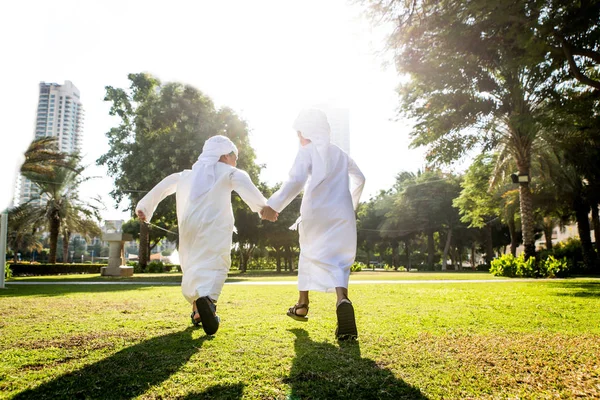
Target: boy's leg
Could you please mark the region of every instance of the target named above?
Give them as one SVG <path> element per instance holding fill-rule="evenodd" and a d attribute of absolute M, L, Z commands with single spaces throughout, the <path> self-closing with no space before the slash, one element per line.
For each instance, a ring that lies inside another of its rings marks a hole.
<path fill-rule="evenodd" d="M 309 302 L 309 296 L 308 291 L 299 291 L 299 298 L 297 303 L 287 311 L 287 316 L 288 316 L 296 320 L 305 322 L 308 320 L 307 315 L 309 308 L 308 306 Z"/>
<path fill-rule="evenodd" d="M 336 309 L 337 321 L 337 325 L 335 333 L 336 337 L 340 340 L 356 339 L 358 335 L 355 319 L 354 309 L 352 304 L 348 298 L 348 292 L 347 288 L 340 287 L 336 287 L 337 303 Z"/>

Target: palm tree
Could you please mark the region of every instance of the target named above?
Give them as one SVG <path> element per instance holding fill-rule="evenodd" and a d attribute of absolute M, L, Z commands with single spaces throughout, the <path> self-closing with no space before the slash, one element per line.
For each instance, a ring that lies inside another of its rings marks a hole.
<path fill-rule="evenodd" d="M 70 166 L 67 154 L 59 151 L 56 137 L 43 137 L 32 141 L 25 153 L 25 160 L 21 168 L 21 173 L 25 174 L 32 174 L 48 176 L 53 176 L 55 166 L 69 167 Z"/>
<path fill-rule="evenodd" d="M 38 208 L 38 215 L 43 215 L 47 222 L 50 235 L 50 246 L 49 263 L 56 263 L 58 237 L 62 226 L 63 236 L 70 237 L 71 232 L 76 232 L 84 234 L 99 234 L 99 229 L 92 218 L 100 221 L 99 213 L 101 204 L 99 200 L 95 199 L 91 202 L 82 201 L 79 197 L 78 190 L 81 184 L 94 177 L 82 177 L 83 167 L 79 165 L 79 157 L 75 155 L 68 155 L 65 160 L 65 165 L 53 165 L 51 175 L 42 175 L 38 173 L 29 173 L 23 174 L 35 183 L 40 188 L 40 196 L 46 199 L 45 203 Z"/>
<path fill-rule="evenodd" d="M 42 246 L 36 234 L 36 230 L 38 225 L 37 220 L 37 214 L 35 208 L 28 204 L 24 204 L 9 210 L 7 243 L 8 247 L 12 249 L 14 256 L 14 261 L 17 262 L 17 252 L 37 250 L 41 252 Z"/>

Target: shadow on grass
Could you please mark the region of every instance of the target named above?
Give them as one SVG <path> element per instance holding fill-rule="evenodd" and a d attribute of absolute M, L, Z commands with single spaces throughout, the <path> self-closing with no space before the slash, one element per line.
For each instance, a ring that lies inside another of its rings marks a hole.
<path fill-rule="evenodd" d="M 68 284 L 64 285 L 45 285 L 41 283 L 34 285 L 7 285 L 6 289 L 0 290 L 0 298 L 7 297 L 49 297 L 58 296 L 75 293 L 95 293 L 114 292 L 138 290 L 146 290 L 156 286 L 140 285 L 72 285 Z"/>
<path fill-rule="evenodd" d="M 144 393 L 153 386 L 159 385 L 186 363 L 210 337 L 204 336 L 197 340 L 191 339 L 194 328 L 190 327 L 185 330 L 153 338 L 122 350 L 115 354 L 95 363 L 56 378 L 51 381 L 17 394 L 13 399 L 81 399 L 85 398 L 102 399 L 127 399 L 136 397 Z"/>
<path fill-rule="evenodd" d="M 589 298 L 600 297 L 600 281 L 596 282 L 575 282 L 563 281 L 559 282 L 553 283 L 553 286 L 558 288 L 565 289 L 569 289 L 569 292 L 565 292 L 557 293 L 558 296 L 565 296 L 580 297 Z"/>
<path fill-rule="evenodd" d="M 179 398 L 177 399 L 184 400 L 199 400 L 203 399 L 210 400 L 214 399 L 231 400 L 241 399 L 243 395 L 243 390 L 245 385 L 241 383 L 235 384 L 215 385 L 202 392 L 198 393 L 195 392 Z"/>
<path fill-rule="evenodd" d="M 392 372 L 378 365 L 375 361 L 361 357 L 359 342 L 341 342 L 339 347 L 329 343 L 320 343 L 312 341 L 304 329 L 290 329 L 296 336 L 295 345 L 296 356 L 293 362 L 289 377 L 284 381 L 291 386 L 291 399 L 315 398 L 328 399 L 428 399 L 418 389 L 395 377 Z"/>

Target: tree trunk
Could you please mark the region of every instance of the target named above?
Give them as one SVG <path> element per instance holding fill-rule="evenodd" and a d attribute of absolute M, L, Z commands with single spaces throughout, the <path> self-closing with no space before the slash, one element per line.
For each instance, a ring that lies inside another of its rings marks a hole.
<path fill-rule="evenodd" d="M 140 223 L 139 251 L 138 257 L 138 261 L 139 265 L 141 271 L 146 271 L 149 258 L 149 229 L 147 223 Z"/>
<path fill-rule="evenodd" d="M 516 252 L 518 245 L 516 227 L 514 216 L 513 214 L 509 219 L 507 224 L 509 229 L 511 243 L 510 246 L 510 251 L 512 255 L 516 257 Z"/>
<path fill-rule="evenodd" d="M 49 221 L 50 225 L 50 247 L 49 260 L 48 260 L 50 264 L 56 264 L 57 247 L 58 243 L 58 238 L 60 227 L 60 218 L 57 212 L 53 212 L 51 216 Z"/>
<path fill-rule="evenodd" d="M 63 246 L 62 244 L 63 250 L 63 261 L 64 263 L 68 262 L 68 251 L 70 238 L 71 234 L 68 230 L 63 233 Z"/>
<path fill-rule="evenodd" d="M 459 271 L 462 271 L 463 267 L 462 262 L 462 249 L 457 247 L 456 250 L 457 254 L 458 268 Z"/>
<path fill-rule="evenodd" d="M 398 243 L 393 242 L 392 245 L 392 265 L 395 271 L 399 270 L 398 269 L 398 259 L 397 261 L 398 255 Z"/>
<path fill-rule="evenodd" d="M 594 204 L 592 207 L 592 217 L 594 232 L 595 244 L 597 255 L 599 258 L 600 256 L 600 222 L 598 204 Z"/>
<path fill-rule="evenodd" d="M 590 271 L 595 272 L 597 267 L 596 263 L 597 257 L 591 242 L 590 226 L 589 221 L 589 216 L 590 206 L 581 198 L 576 198 L 574 206 L 576 215 L 578 231 L 582 246 L 584 264 Z"/>
<path fill-rule="evenodd" d="M 533 203 L 532 194 L 528 182 L 522 182 L 519 184 L 520 208 L 522 227 L 522 232 L 525 256 L 526 261 L 530 257 L 535 257 L 534 217 L 533 212 Z M 528 176 L 529 171 L 525 172 Z M 519 171 L 520 175 L 524 173 Z"/>
<path fill-rule="evenodd" d="M 433 267 L 435 250 L 434 243 L 434 231 L 430 229 L 427 233 L 427 253 L 428 251 L 427 262 L 429 267 Z"/>
<path fill-rule="evenodd" d="M 277 273 L 281 273 L 281 261 L 279 248 L 275 250 L 276 254 L 276 269 Z"/>
<path fill-rule="evenodd" d="M 447 235 L 447 237 L 443 252 L 442 263 L 442 271 L 444 271 L 447 269 L 446 264 L 449 249 L 450 249 L 451 240 L 452 236 L 452 229 L 453 228 L 449 227 Z"/>
<path fill-rule="evenodd" d="M 410 239 L 406 239 L 408 240 L 405 240 L 405 249 L 407 260 L 407 271 L 410 272 L 411 268 L 411 258 Z"/>
<path fill-rule="evenodd" d="M 471 266 L 474 271 L 476 268 L 475 254 L 476 252 L 476 245 L 474 241 L 471 247 Z"/>
<path fill-rule="evenodd" d="M 546 242 L 546 249 L 550 251 L 551 251 L 553 246 L 552 243 L 552 235 L 554 226 L 554 222 L 552 218 L 548 217 L 549 218 L 544 218 L 543 225 L 544 235 Z"/>
<path fill-rule="evenodd" d="M 486 264 L 489 266 L 494 258 L 493 242 L 492 235 L 492 226 L 488 224 L 487 224 L 484 229 L 484 238 L 486 253 Z"/>

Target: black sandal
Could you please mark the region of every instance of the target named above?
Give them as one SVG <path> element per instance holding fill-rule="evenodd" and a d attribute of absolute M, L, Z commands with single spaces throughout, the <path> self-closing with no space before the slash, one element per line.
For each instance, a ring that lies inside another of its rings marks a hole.
<path fill-rule="evenodd" d="M 220 319 L 216 314 L 216 306 L 212 300 L 208 296 L 204 296 L 196 299 L 196 307 L 201 317 L 202 325 L 203 329 L 207 335 L 214 335 L 217 331 L 219 327 Z"/>
<path fill-rule="evenodd" d="M 306 309 L 308 314 L 309 308 L 307 304 L 297 304 L 287 310 L 287 315 L 295 320 L 303 322 L 308 322 L 308 318 L 305 313 L 305 315 L 301 315 L 297 313 L 297 310 L 302 309 Z"/>
<path fill-rule="evenodd" d="M 200 321 L 196 321 L 194 317 L 196 314 L 200 315 L 197 311 L 193 311 L 190 316 L 192 321 L 192 324 L 197 327 L 201 326 L 202 323 L 200 319 Z"/>
<path fill-rule="evenodd" d="M 354 309 L 351 302 L 347 299 L 344 299 L 338 304 L 336 309 L 337 319 L 337 326 L 335 331 L 335 335 L 338 340 L 353 340 L 357 339 L 358 335 L 355 319 Z"/>

